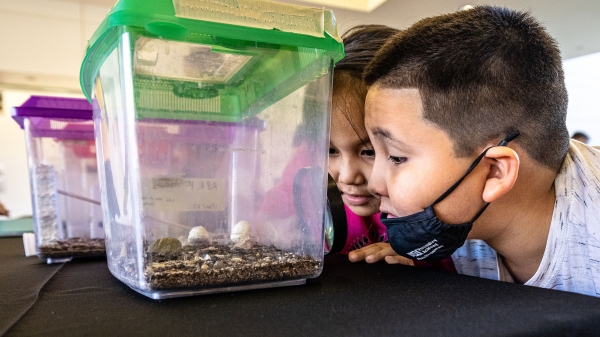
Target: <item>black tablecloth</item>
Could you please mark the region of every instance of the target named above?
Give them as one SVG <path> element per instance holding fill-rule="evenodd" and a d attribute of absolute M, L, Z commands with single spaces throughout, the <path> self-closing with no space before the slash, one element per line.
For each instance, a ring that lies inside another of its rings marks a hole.
<path fill-rule="evenodd" d="M 600 335 L 600 299 L 576 294 L 486 280 L 433 270 L 382 264 L 350 264 L 345 255 L 326 256 L 324 271 L 320 277 L 308 280 L 306 285 L 179 298 L 156 301 L 135 292 L 111 275 L 104 259 L 77 259 L 62 265 L 45 265 L 41 259 L 24 257 L 20 239 L 0 238 L 0 332 L 10 336 L 264 336 L 401 336 Z"/>

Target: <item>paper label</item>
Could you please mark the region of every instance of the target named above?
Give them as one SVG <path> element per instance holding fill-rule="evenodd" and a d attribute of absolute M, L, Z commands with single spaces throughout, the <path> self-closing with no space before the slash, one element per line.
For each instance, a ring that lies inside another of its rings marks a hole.
<path fill-rule="evenodd" d="M 177 178 L 162 177 L 158 178 L 142 179 L 142 202 L 144 210 L 159 211 L 225 211 L 225 183 L 223 179 Z"/>

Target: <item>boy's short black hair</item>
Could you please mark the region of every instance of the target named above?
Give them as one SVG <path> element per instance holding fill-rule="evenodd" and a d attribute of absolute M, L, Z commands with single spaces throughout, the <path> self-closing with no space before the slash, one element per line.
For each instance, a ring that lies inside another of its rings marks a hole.
<path fill-rule="evenodd" d="M 389 40 L 378 52 L 363 74 L 366 86 L 374 85 L 386 88 L 417 88 L 422 96 L 424 118 L 436 124 L 453 140 L 455 155 L 459 157 L 471 156 L 484 144 L 518 128 L 521 134 L 516 141 L 534 160 L 545 166 L 555 170 L 559 170 L 568 149 L 569 135 L 566 126 L 567 97 L 560 53 L 554 40 L 530 14 L 497 7 L 479 6 L 472 9 L 424 19 Z"/>

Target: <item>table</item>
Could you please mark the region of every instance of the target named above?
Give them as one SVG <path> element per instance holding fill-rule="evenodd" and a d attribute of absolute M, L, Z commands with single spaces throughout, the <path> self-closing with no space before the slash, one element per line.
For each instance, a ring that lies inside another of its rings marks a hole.
<path fill-rule="evenodd" d="M 441 336 L 596 335 L 600 334 L 600 299 L 582 295 L 481 279 L 434 270 L 385 264 L 351 264 L 344 255 L 326 256 L 322 276 L 309 280 L 306 285 L 179 298 L 156 301 L 139 294 L 112 276 L 108 270 L 105 259 L 76 259 L 66 264 L 48 265 L 36 257 L 24 258 L 21 238 L 1 238 L 0 244 L 0 335 L 16 336 L 247 336 Z"/>

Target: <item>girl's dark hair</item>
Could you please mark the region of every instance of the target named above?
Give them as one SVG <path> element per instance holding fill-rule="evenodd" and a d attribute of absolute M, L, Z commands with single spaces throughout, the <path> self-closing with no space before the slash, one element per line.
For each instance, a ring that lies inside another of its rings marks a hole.
<path fill-rule="evenodd" d="M 359 25 L 350 29 L 341 36 L 344 44 L 345 57 L 336 64 L 334 71 L 334 79 L 339 73 L 344 73 L 355 79 L 362 80 L 362 76 L 365 69 L 376 53 L 390 37 L 399 32 L 397 29 L 392 28 L 382 25 Z"/>
<path fill-rule="evenodd" d="M 340 95 L 347 105 L 357 105 L 360 115 L 356 116 L 351 115 L 346 109 L 342 109 L 343 114 L 360 138 L 363 133 L 358 131 L 364 128 L 364 106 L 367 89 L 363 82 L 362 77 L 364 70 L 373 58 L 376 53 L 385 43 L 391 37 L 400 31 L 383 25 L 359 25 L 350 29 L 341 36 L 344 44 L 345 57 L 335 65 L 333 85 L 334 95 Z M 368 139 L 361 139 L 363 143 L 367 143 Z"/>
<path fill-rule="evenodd" d="M 391 38 L 379 51 L 364 72 L 365 85 L 376 85 L 385 88 L 415 88 L 419 90 L 423 106 L 423 117 L 432 122 L 448 134 L 453 143 L 455 155 L 459 157 L 473 156 L 486 143 L 505 136 L 509 131 L 520 130 L 520 136 L 515 140 L 534 161 L 557 171 L 561 166 L 568 149 L 569 135 L 566 126 L 567 97 L 560 53 L 555 41 L 531 14 L 499 7 L 479 6 L 472 9 L 424 19 Z"/>

